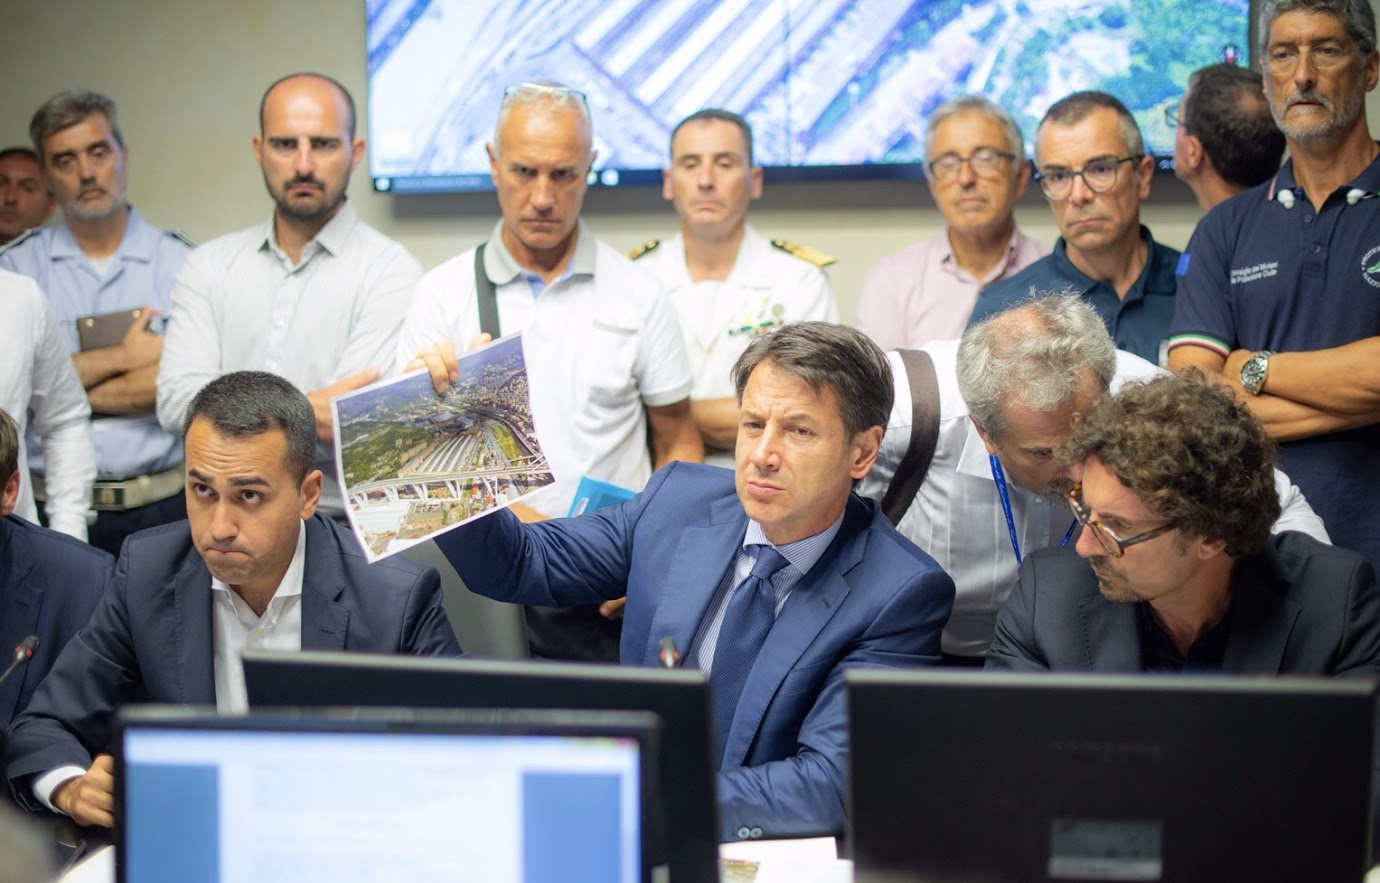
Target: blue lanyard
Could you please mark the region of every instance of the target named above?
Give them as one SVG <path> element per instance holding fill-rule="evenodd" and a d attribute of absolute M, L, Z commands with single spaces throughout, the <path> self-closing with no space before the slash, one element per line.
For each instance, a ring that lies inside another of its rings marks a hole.
<path fill-rule="evenodd" d="M 989 455 L 990 469 L 997 488 L 1008 530 L 1010 541 L 1018 565 L 1023 561 L 1016 529 L 1014 523 L 1007 484 L 1002 467 L 998 458 L 994 455 Z M 1076 517 L 1070 525 L 1061 542 L 1061 546 L 1066 546 L 1072 537 L 1078 525 Z"/>

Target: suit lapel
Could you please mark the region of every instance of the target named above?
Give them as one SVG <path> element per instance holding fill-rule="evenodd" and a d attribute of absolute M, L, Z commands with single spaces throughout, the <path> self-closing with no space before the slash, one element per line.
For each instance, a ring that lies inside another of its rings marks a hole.
<path fill-rule="evenodd" d="M 795 586 L 770 631 L 743 688 L 725 746 L 721 769 L 732 769 L 742 765 L 760 727 L 767 708 L 786 677 L 850 593 L 851 589 L 844 576 L 860 559 L 870 510 L 851 497 L 838 535 L 807 575 Z"/>
<path fill-rule="evenodd" d="M 1085 660 L 1089 670 L 1100 672 L 1140 672 L 1143 667 L 1142 650 L 1137 621 L 1137 610 L 1135 604 L 1109 603 L 1098 593 L 1084 598 L 1078 605 L 1084 640 Z"/>
<path fill-rule="evenodd" d="M 307 519 L 305 536 L 306 548 L 303 574 L 301 644 L 303 650 L 342 651 L 345 647 L 350 614 L 348 608 L 339 601 L 344 589 L 344 578 L 336 543 L 329 526 L 322 522 L 323 515 Z"/>
<path fill-rule="evenodd" d="M 22 536 L 4 520 L 0 519 L 0 575 L 0 585 L 7 587 L 4 596 L 4 607 L 0 611 L 0 651 L 6 655 L 0 658 L 0 671 L 7 667 L 14 657 L 10 653 L 28 636 L 37 633 L 44 594 L 28 578 L 33 562 L 27 543 L 22 542 Z M 10 677 L 8 689 L 0 690 L 0 721 L 10 721 L 18 711 L 18 700 L 26 679 L 24 672 L 16 672 Z M 55 658 L 59 648 L 46 648 L 49 660 Z"/>
<path fill-rule="evenodd" d="M 1238 561 L 1238 570 L 1233 579 L 1229 632 L 1222 670 L 1228 673 L 1261 674 L 1278 674 L 1292 629 L 1302 609 L 1284 594 L 1282 580 L 1267 556 L 1251 556 Z"/>
<path fill-rule="evenodd" d="M 661 638 L 671 637 L 684 655 L 691 650 L 697 632 L 718 586 L 742 542 L 746 530 L 747 518 L 736 496 L 728 496 L 712 504 L 708 523 L 688 526 L 682 530 L 663 583 L 644 648 L 642 664 L 656 665 Z"/>
<path fill-rule="evenodd" d="M 178 690 L 181 702 L 188 704 L 216 704 L 214 670 L 214 639 L 212 625 L 212 602 L 211 575 L 197 551 L 189 542 L 182 566 L 163 583 L 153 601 L 154 606 L 175 610 L 171 648 L 175 655 Z"/>

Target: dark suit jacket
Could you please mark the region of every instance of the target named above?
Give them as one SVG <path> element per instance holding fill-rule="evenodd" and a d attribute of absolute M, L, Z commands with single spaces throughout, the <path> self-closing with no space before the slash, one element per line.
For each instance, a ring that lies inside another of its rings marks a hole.
<path fill-rule="evenodd" d="M 32 659 L 0 686 L 0 729 L 7 727 L 16 714 L 25 708 L 38 685 L 66 643 L 88 619 L 112 573 L 115 559 L 105 552 L 67 536 L 12 516 L 0 519 L 0 653 L 0 671 L 12 661 L 11 651 L 27 636 L 36 635 L 40 642 Z"/>
<path fill-rule="evenodd" d="M 111 584 L 86 625 L 67 646 L 12 729 L 6 774 L 17 802 L 32 809 L 41 809 L 28 787 L 31 776 L 68 765 L 88 768 L 94 756 L 108 749 L 113 713 L 123 704 L 135 702 L 215 705 L 211 576 L 192 542 L 186 521 L 136 533 L 126 541 Z M 307 522 L 302 601 L 302 649 L 443 655 L 460 655 L 460 647 L 442 607 L 439 578 L 435 570 L 398 556 L 369 566 L 353 536 L 319 513 Z"/>
<path fill-rule="evenodd" d="M 1380 674 L 1380 594 L 1371 565 L 1357 553 L 1326 545 L 1300 533 L 1286 532 L 1273 536 L 1264 552 L 1239 559 L 1233 574 L 1230 628 L 1223 664 L 1224 673 L 1261 674 Z M 1043 549 L 1027 556 L 1019 569 L 1016 587 L 997 618 L 995 638 L 985 662 L 988 669 L 1117 672 L 1141 672 L 1142 652 L 1135 605 L 1108 601 L 1101 595 L 1090 566 L 1069 547 Z"/>
<path fill-rule="evenodd" d="M 873 502 L 851 496 L 837 537 L 809 573 L 797 584 L 778 617 L 749 676 L 730 727 L 718 783 L 722 838 L 737 839 L 739 829 L 760 829 L 763 838 L 842 833 L 847 724 L 842 672 L 848 666 L 907 666 L 937 662 L 940 634 L 952 607 L 954 584 L 932 559 L 894 531 Z M 669 635 L 682 650 L 689 650 L 711 601 L 744 538 L 748 519 L 735 494 L 732 471 L 676 462 L 655 474 L 644 492 L 630 502 L 569 519 L 524 525 L 508 512 L 497 513 L 438 538 L 437 542 L 471 590 L 499 600 L 566 606 L 627 596 L 621 646 L 622 664 L 656 665 L 659 642 Z"/>

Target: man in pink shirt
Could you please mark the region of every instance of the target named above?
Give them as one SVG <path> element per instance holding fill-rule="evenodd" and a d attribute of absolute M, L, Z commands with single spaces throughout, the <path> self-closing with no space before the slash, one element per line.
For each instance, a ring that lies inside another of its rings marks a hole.
<path fill-rule="evenodd" d="M 947 224 L 943 233 L 881 258 L 864 279 L 858 312 L 858 326 L 884 349 L 920 347 L 929 341 L 960 338 L 982 287 L 1008 277 L 1051 251 L 1048 245 L 1030 239 L 1017 229 L 1012 210 L 1029 182 L 1030 172 L 1019 127 L 1009 113 L 983 97 L 963 96 L 946 101 L 926 120 L 927 185 Z"/>

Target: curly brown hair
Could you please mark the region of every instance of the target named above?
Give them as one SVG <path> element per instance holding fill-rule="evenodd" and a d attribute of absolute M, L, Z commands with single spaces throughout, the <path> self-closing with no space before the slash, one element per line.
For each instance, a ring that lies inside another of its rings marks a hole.
<path fill-rule="evenodd" d="M 1196 369 L 1183 374 L 1158 377 L 1147 382 L 1127 384 L 1115 396 L 1104 396 L 1075 428 L 1074 435 L 1057 453 L 1066 462 L 1078 462 L 1095 455 L 1156 514 L 1175 521 L 1184 536 L 1223 539 L 1229 556 L 1239 557 L 1262 550 L 1281 511 L 1273 475 L 1277 446 L 1247 407 Z"/>

